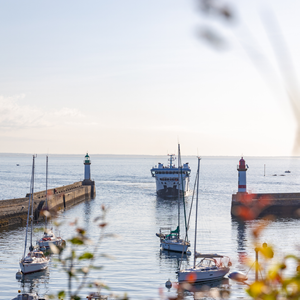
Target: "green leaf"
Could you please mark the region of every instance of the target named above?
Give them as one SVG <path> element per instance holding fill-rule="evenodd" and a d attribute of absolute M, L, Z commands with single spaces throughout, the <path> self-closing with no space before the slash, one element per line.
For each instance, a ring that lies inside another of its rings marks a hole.
<path fill-rule="evenodd" d="M 87 252 L 83 253 L 78 259 L 80 260 L 87 259 L 93 259 L 94 257 L 94 255 L 93 254 L 89 252 Z"/>
<path fill-rule="evenodd" d="M 70 243 L 77 245 L 83 245 L 84 243 L 83 239 L 78 237 L 73 237 L 72 239 L 68 240 Z"/>
<path fill-rule="evenodd" d="M 66 297 L 65 291 L 62 291 L 58 292 L 58 298 L 62 298 Z"/>
<path fill-rule="evenodd" d="M 35 227 L 34 232 L 38 233 L 36 232 L 44 232 L 44 228 L 40 227 L 42 228 L 36 228 Z"/>

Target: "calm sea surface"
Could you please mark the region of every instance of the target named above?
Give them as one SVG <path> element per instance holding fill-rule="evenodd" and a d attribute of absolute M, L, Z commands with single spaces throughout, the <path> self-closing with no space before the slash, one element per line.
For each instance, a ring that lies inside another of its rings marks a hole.
<path fill-rule="evenodd" d="M 177 225 L 177 201 L 157 199 L 155 192 L 155 180 L 151 177 L 150 168 L 159 162 L 167 164 L 167 156 L 109 156 L 91 155 L 91 168 L 92 178 L 96 183 L 97 195 L 95 199 L 81 203 L 74 207 L 61 213 L 58 220 L 64 223 L 59 229 L 62 237 L 66 240 L 74 234 L 74 228 L 69 224 L 77 218 L 80 225 L 88 229 L 88 234 L 91 239 L 96 239 L 100 231 L 93 221 L 95 217 L 101 214 L 102 203 L 109 208 L 107 233 L 119 234 L 120 239 L 108 238 L 103 241 L 100 252 L 114 256 L 114 261 L 100 256 L 95 263 L 104 269 L 91 272 L 89 280 L 99 279 L 108 285 L 111 291 L 119 295 L 127 293 L 130 299 L 159 299 L 159 288 L 163 289 L 165 296 L 175 294 L 174 288 L 169 291 L 165 288 L 165 282 L 169 279 L 175 282 L 180 256 L 160 251 L 159 240 L 155 235 L 160 226 L 171 226 L 175 229 Z M 239 157 L 203 157 L 201 161 L 200 188 L 200 212 L 198 218 L 199 228 L 196 248 L 200 252 L 212 252 L 230 256 L 233 263 L 232 270 L 249 271 L 238 261 L 239 253 L 243 252 L 254 258 L 253 244 L 250 232 L 257 221 L 249 222 L 242 226 L 232 219 L 230 214 L 231 202 L 231 195 L 237 191 L 237 166 Z M 24 248 L 25 227 L 14 227 L 0 230 L 0 299 L 11 299 L 16 296 L 18 290 L 38 292 L 40 296 L 66 289 L 67 285 L 66 277 L 61 269 L 52 259 L 47 271 L 28 275 L 21 281 L 15 280 L 15 275 L 19 268 L 18 263 Z M 300 158 L 292 158 L 246 157 L 246 162 L 249 166 L 247 173 L 247 191 L 258 192 L 300 192 Z M 13 198 L 24 197 L 29 191 L 32 157 L 27 155 L 0 154 L 0 200 Z M 294 252 L 298 253 L 300 220 L 282 219 L 272 222 L 266 229 L 261 240 L 275 246 L 276 252 L 275 259 L 287 253 Z M 49 188 L 70 184 L 83 179 L 83 156 L 67 155 L 49 155 Z M 45 190 L 45 155 L 38 155 L 36 163 L 35 191 Z M 228 288 L 231 294 L 230 299 L 247 299 L 243 285 L 228 280 Z M 183 157 L 182 162 L 189 162 L 192 170 L 190 188 L 193 188 L 197 162 L 197 157 Z M 190 229 L 190 242 L 194 245 L 194 210 L 193 210 Z M 183 262 L 192 266 L 193 257 L 186 257 Z M 192 196 L 186 198 L 186 205 L 189 210 Z M 187 299 L 194 299 L 193 294 L 187 294 Z M 250 270 L 249 277 L 253 279 L 254 275 Z M 290 170 L 291 174 L 284 174 L 285 170 Z M 40 234 L 35 233 L 34 242 Z M 266 167 L 266 176 L 264 176 L 264 163 Z M 83 292 L 83 299 L 88 294 Z M 274 174 L 287 176 L 271 176 Z M 42 227 L 41 223 L 34 227 Z"/>

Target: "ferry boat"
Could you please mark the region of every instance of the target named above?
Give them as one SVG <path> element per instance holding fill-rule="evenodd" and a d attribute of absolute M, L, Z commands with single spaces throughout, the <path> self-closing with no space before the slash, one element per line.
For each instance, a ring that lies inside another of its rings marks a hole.
<path fill-rule="evenodd" d="M 176 160 L 175 154 L 170 154 L 168 160 L 170 165 L 165 166 L 161 163 L 158 163 L 158 166 L 153 167 L 151 170 L 152 177 L 156 178 L 156 189 L 157 195 L 163 198 L 176 198 L 180 193 L 180 196 L 189 194 L 189 188 L 190 174 L 191 170 L 188 162 L 179 167 L 175 167 L 174 161 Z M 178 194 L 178 187 L 180 191 Z"/>

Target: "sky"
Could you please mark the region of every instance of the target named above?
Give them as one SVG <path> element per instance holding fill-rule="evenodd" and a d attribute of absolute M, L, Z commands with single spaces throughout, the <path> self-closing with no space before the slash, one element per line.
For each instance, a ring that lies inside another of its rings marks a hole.
<path fill-rule="evenodd" d="M 270 35 L 279 44 L 284 43 L 289 52 L 289 58 L 296 74 L 300 71 L 299 3 L 291 0 L 260 1 L 256 0 L 222 1 L 216 3 L 232 7 L 235 18 L 230 23 L 213 14 L 202 14 L 197 0 L 133 0 L 43 1 L 1 0 L 0 5 L 0 153 L 28 153 L 81 154 L 87 151 L 92 154 L 130 154 L 161 155 L 176 151 L 179 141 L 183 155 L 268 156 L 287 156 L 300 153 L 293 152 L 298 121 L 292 108 L 274 50 L 281 48 L 270 44 Z M 215 47 L 206 41 L 200 33 L 207 29 L 222 37 L 224 47 Z M 266 16 L 270 14 L 276 18 L 278 27 L 266 23 Z M 282 55 L 280 60 L 284 66 L 289 65 Z"/>

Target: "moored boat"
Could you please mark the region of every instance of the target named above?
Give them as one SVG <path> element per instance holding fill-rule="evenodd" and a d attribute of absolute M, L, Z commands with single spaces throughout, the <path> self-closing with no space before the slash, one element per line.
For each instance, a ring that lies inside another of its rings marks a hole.
<path fill-rule="evenodd" d="M 43 270 L 47 268 L 49 262 L 49 258 L 46 258 L 42 252 L 34 248 L 32 244 L 33 232 L 33 206 L 34 182 L 35 160 L 35 156 L 33 156 L 32 173 L 31 177 L 30 192 L 30 197 L 28 205 L 27 223 L 26 228 L 25 242 L 24 253 L 22 258 L 19 263 L 21 270 L 23 274 L 31 273 Z M 31 220 L 31 233 L 30 238 L 31 244 L 29 248 L 29 252 L 26 256 L 27 240 L 29 220 Z"/>
<path fill-rule="evenodd" d="M 217 280 L 222 278 L 228 273 L 230 269 L 229 267 L 231 263 L 230 262 L 229 258 L 224 256 L 216 254 L 202 254 L 196 253 L 196 258 L 202 258 L 199 263 L 194 265 L 194 267 L 181 270 L 178 273 L 178 281 L 181 282 L 191 280 L 194 282 L 203 282 L 213 280 Z M 226 258 L 229 260 L 227 261 L 223 260 Z"/>
<path fill-rule="evenodd" d="M 178 273 L 178 281 L 180 282 L 189 281 L 193 283 L 202 282 L 220 279 L 222 278 L 229 272 L 231 264 L 230 259 L 226 256 L 215 254 L 203 254 L 197 253 L 196 249 L 197 241 L 197 232 L 198 210 L 198 202 L 199 184 L 200 162 L 200 157 L 198 157 L 198 167 L 196 177 L 197 186 L 196 201 L 195 227 L 194 255 L 194 262 L 193 267 L 190 268 L 180 269 Z M 200 262 L 196 264 L 196 258 L 202 258 Z M 227 258 L 227 261 L 222 260 L 223 258 Z"/>
<path fill-rule="evenodd" d="M 178 207 L 178 211 L 177 228 L 172 231 L 170 227 L 161 227 L 159 233 L 155 234 L 160 238 L 160 245 L 163 250 L 173 251 L 178 252 L 185 253 L 189 254 L 188 247 L 190 247 L 190 244 L 188 240 L 188 228 L 186 219 L 185 208 L 184 192 L 180 193 L 180 189 L 184 186 L 179 183 L 177 191 L 178 195 L 177 199 Z M 182 199 L 184 212 L 185 234 L 185 239 L 180 238 L 180 205 Z M 177 175 L 179 181 L 182 173 L 181 163 L 180 146 L 178 143 L 178 169 L 179 171 Z M 182 194 L 182 197 L 179 195 Z"/>
<path fill-rule="evenodd" d="M 41 271 L 47 268 L 49 262 L 49 258 L 45 257 L 42 251 L 36 249 L 34 250 L 29 252 L 20 262 L 20 267 L 23 274 L 33 273 L 34 272 Z"/>
<path fill-rule="evenodd" d="M 189 186 L 190 176 L 191 170 L 188 163 L 186 163 L 181 166 L 176 167 L 173 163 L 176 159 L 175 154 L 169 154 L 169 165 L 165 166 L 161 163 L 154 167 L 150 170 L 152 175 L 156 180 L 156 191 L 157 195 L 163 198 L 175 198 L 182 195 L 186 196 L 189 192 Z M 180 193 L 177 193 L 179 189 Z"/>
<path fill-rule="evenodd" d="M 42 238 L 39 238 L 41 239 L 37 241 L 37 244 L 42 251 L 46 250 L 50 248 L 50 244 L 52 244 L 56 246 L 63 246 L 61 245 L 65 242 L 64 241 L 61 237 L 56 237 L 54 233 L 52 228 L 50 229 L 47 228 L 48 222 L 47 214 L 45 214 L 45 225 L 44 234 Z M 46 157 L 46 199 L 45 203 L 46 211 L 48 208 L 48 154 Z"/>
<path fill-rule="evenodd" d="M 45 231 L 43 236 L 38 242 L 37 240 L 37 244 L 41 250 L 50 248 L 50 244 L 52 244 L 56 246 L 62 246 L 63 242 L 64 242 L 62 238 L 60 237 L 56 237 L 52 230 L 53 229 L 45 229 Z"/>
<path fill-rule="evenodd" d="M 45 300 L 43 297 L 43 299 L 39 297 L 37 293 L 21 293 L 21 291 L 19 291 L 19 295 L 18 293 L 17 297 L 16 297 L 11 300 Z"/>
<path fill-rule="evenodd" d="M 179 228 L 178 226 L 176 230 L 172 231 L 170 227 L 162 227 L 161 226 L 160 231 L 157 235 L 160 239 L 160 245 L 163 250 L 173 251 L 183 253 L 181 252 L 188 253 L 189 255 L 188 247 L 190 247 L 190 243 L 189 242 L 179 238 Z"/>

